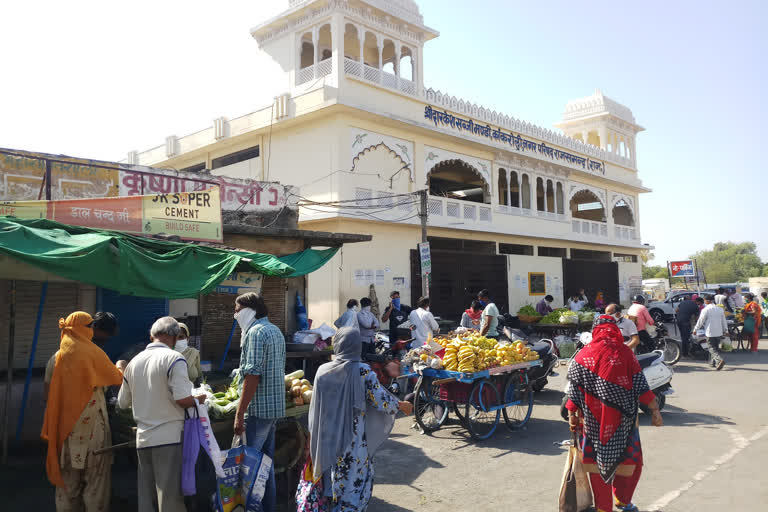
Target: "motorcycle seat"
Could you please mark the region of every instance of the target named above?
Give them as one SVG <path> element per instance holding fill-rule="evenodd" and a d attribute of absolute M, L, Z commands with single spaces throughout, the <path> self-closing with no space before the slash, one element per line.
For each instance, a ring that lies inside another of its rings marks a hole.
<path fill-rule="evenodd" d="M 388 358 L 384 355 L 380 354 L 369 353 L 362 356 L 362 360 L 370 362 L 382 363 L 386 362 Z"/>
<path fill-rule="evenodd" d="M 549 352 L 550 348 L 550 344 L 543 342 L 534 342 L 530 344 L 530 348 L 539 354 L 540 358 L 542 358 Z"/>
<path fill-rule="evenodd" d="M 647 354 L 642 354 L 637 356 L 637 359 L 641 367 L 642 368 L 646 368 L 652 365 L 651 364 L 662 356 L 656 353 L 649 353 Z"/>

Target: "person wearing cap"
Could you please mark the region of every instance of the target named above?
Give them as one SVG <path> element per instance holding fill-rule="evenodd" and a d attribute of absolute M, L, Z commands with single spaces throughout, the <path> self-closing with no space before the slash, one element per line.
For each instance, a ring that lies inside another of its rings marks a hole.
<path fill-rule="evenodd" d="M 398 340 L 398 327 L 407 321 L 412 310 L 410 306 L 401 303 L 401 299 L 399 291 L 392 291 L 390 295 L 391 302 L 386 308 L 381 319 L 382 322 L 389 322 L 389 338 L 392 343 Z"/>
<path fill-rule="evenodd" d="M 190 331 L 188 327 L 185 323 L 179 322 L 180 333 L 174 347 L 174 350 L 182 354 L 187 361 L 187 365 L 189 380 L 194 383 L 202 376 L 200 357 L 199 351 L 195 348 L 189 346 Z"/>

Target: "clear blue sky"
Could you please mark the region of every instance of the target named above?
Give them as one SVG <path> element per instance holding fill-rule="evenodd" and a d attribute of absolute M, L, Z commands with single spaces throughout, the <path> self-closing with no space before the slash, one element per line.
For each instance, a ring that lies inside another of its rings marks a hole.
<path fill-rule="evenodd" d="M 640 197 L 642 240 L 656 246 L 657 262 L 684 257 L 719 240 L 756 241 L 762 258 L 768 261 L 768 227 L 745 219 L 758 218 L 768 196 L 768 181 L 759 120 L 766 119 L 767 2 L 738 0 L 726 3 L 709 1 L 583 2 L 562 1 L 420 0 L 425 23 L 442 34 L 425 46 L 425 84 L 547 128 L 559 119 L 567 100 L 590 95 L 596 88 L 632 109 L 637 121 L 648 130 L 638 135 L 637 152 L 641 180 L 655 192 Z M 264 83 L 248 29 L 288 4 L 285 0 L 235 0 L 212 2 L 205 0 L 137 0 L 119 5 L 96 0 L 50 1 L 31 0 L 2 6 L 4 22 L 0 37 L 5 69 L 0 87 L 0 146 L 28 149 L 106 159 L 122 159 L 128 151 L 162 145 L 167 134 L 185 135 L 211 125 L 213 117 L 241 115 L 263 106 L 274 91 Z"/>

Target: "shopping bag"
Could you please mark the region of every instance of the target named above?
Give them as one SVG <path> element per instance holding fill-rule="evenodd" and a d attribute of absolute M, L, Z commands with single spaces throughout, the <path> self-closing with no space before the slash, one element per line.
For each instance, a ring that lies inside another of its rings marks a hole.
<path fill-rule="evenodd" d="M 224 477 L 218 479 L 218 486 L 216 500 L 216 512 L 231 512 L 237 507 L 237 512 L 261 512 L 261 505 L 273 460 L 257 449 L 246 446 L 244 436 L 234 438 L 231 449 L 222 453 Z"/>
<path fill-rule="evenodd" d="M 296 493 L 297 512 L 316 512 L 319 510 L 324 510 L 326 502 L 326 498 L 324 494 L 323 482 L 322 477 L 315 482 L 313 474 L 313 467 L 311 457 L 308 455 L 305 463 Z"/>
<path fill-rule="evenodd" d="M 753 315 L 745 317 L 742 330 L 742 333 L 753 334 L 755 330 L 755 319 Z"/>
<path fill-rule="evenodd" d="M 198 406 L 200 420 L 199 424 L 200 428 L 200 436 L 201 444 L 209 456 L 214 468 L 217 479 L 225 477 L 222 465 L 222 458 L 220 449 L 211 427 L 211 424 L 206 405 L 202 404 Z"/>
<path fill-rule="evenodd" d="M 198 407 L 185 409 L 185 419 L 183 443 L 182 474 L 182 495 L 187 496 L 195 496 L 194 500 L 209 507 L 213 496 L 216 492 L 217 486 L 217 477 L 213 462 L 206 449 L 207 444 L 202 427 Z M 193 411 L 191 416 L 189 410 Z"/>
<path fill-rule="evenodd" d="M 566 459 L 559 497 L 559 512 L 581 512 L 592 506 L 593 502 L 593 498 L 588 475 L 583 466 L 578 450 L 578 442 L 574 434 L 572 445 L 569 449 Z"/>

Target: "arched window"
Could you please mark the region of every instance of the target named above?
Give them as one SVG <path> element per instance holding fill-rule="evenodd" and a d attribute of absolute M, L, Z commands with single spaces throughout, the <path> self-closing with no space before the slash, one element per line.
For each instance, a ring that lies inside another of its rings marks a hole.
<path fill-rule="evenodd" d="M 619 153 L 620 155 L 625 157 L 627 156 L 626 149 L 626 145 L 624 141 L 625 140 L 621 140 L 619 144 Z"/>
<path fill-rule="evenodd" d="M 303 69 L 312 66 L 314 63 L 314 47 L 313 40 L 311 31 L 302 35 L 301 40 L 300 69 Z"/>
<path fill-rule="evenodd" d="M 521 200 L 522 204 L 522 208 L 527 209 L 531 209 L 531 193 L 530 180 L 529 175 L 523 173 L 522 177 L 521 194 L 522 198 Z"/>
<path fill-rule="evenodd" d="M 540 177 L 536 179 L 536 207 L 537 211 L 546 211 L 545 198 L 545 191 L 543 179 Z"/>
<path fill-rule="evenodd" d="M 370 32 L 366 32 L 364 42 L 364 56 L 363 54 L 364 63 L 369 66 L 378 69 L 380 66 L 379 60 L 378 45 L 376 35 Z"/>
<path fill-rule="evenodd" d="M 511 206 L 520 208 L 520 188 L 518 180 L 518 176 L 516 171 L 511 171 L 510 180 Z"/>
<path fill-rule="evenodd" d="M 395 47 L 393 41 L 385 39 L 383 44 L 382 55 L 382 70 L 386 72 L 395 75 Z"/>
<path fill-rule="evenodd" d="M 429 193 L 432 195 L 481 203 L 489 204 L 491 200 L 489 186 L 478 171 L 469 164 L 461 160 L 446 160 L 435 165 L 428 174 Z"/>
<path fill-rule="evenodd" d="M 499 205 L 508 205 L 508 192 L 507 173 L 505 169 L 498 169 L 498 201 Z"/>
<path fill-rule="evenodd" d="M 356 61 L 360 61 L 360 36 L 357 27 L 352 24 L 348 23 L 345 25 L 344 42 L 344 53 L 345 57 Z"/>
<path fill-rule="evenodd" d="M 633 227 L 635 225 L 634 221 L 634 217 L 628 204 L 622 199 L 615 204 L 612 210 L 612 216 L 614 224 Z"/>
<path fill-rule="evenodd" d="M 399 73 L 400 77 L 408 80 L 413 81 L 415 72 L 414 68 L 413 55 L 411 49 L 405 46 L 403 46 L 401 50 L 401 55 L 399 69 Z"/>
<path fill-rule="evenodd" d="M 556 206 L 557 214 L 564 215 L 564 196 L 562 183 L 558 182 L 556 186 Z"/>
<path fill-rule="evenodd" d="M 547 180 L 546 189 L 546 211 L 550 213 L 555 213 L 555 197 L 553 183 L 551 180 Z"/>
<path fill-rule="evenodd" d="M 605 210 L 601 201 L 594 193 L 588 190 L 581 190 L 574 195 L 570 202 L 571 214 L 573 218 L 601 222 L 606 222 Z"/>

